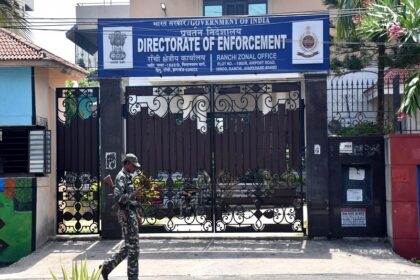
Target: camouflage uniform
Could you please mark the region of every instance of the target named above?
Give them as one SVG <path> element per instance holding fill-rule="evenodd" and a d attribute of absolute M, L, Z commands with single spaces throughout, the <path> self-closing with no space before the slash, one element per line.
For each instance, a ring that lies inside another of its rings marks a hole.
<path fill-rule="evenodd" d="M 119 204 L 120 208 L 117 213 L 118 221 L 122 228 L 122 234 L 125 242 L 118 252 L 113 255 L 108 259 L 104 261 L 102 269 L 108 274 L 120 263 L 128 256 L 127 275 L 129 280 L 138 280 L 138 268 L 139 246 L 139 236 L 138 219 L 136 213 L 138 204 L 132 194 L 134 193 L 134 188 L 131 176 L 124 168 L 117 174 L 114 191 L 114 201 Z"/>

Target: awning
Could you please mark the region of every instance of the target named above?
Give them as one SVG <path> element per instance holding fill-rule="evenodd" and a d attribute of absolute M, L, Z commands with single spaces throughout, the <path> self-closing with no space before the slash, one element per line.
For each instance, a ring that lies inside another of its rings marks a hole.
<path fill-rule="evenodd" d="M 97 29 L 84 29 L 80 30 L 77 25 L 74 25 L 71 29 L 66 32 L 66 37 L 80 47 L 86 51 L 90 54 L 93 55 L 97 52 L 98 48 L 97 43 Z"/>

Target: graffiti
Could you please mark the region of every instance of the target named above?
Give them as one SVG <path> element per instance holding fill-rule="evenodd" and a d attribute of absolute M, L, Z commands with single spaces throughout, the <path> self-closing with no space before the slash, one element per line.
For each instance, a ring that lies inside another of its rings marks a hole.
<path fill-rule="evenodd" d="M 381 148 L 380 144 L 365 144 L 365 151 L 368 157 L 381 154 Z"/>
<path fill-rule="evenodd" d="M 32 219 L 34 214 L 33 209 L 35 201 L 33 201 L 33 192 L 36 182 L 35 178 L 0 178 L 0 263 L 8 264 L 16 261 L 32 252 L 33 246 L 33 235 L 32 230 L 33 226 Z"/>
<path fill-rule="evenodd" d="M 382 148 L 380 144 L 375 143 L 371 144 L 367 143 L 367 144 L 362 143 L 360 144 L 353 144 L 351 152 L 343 154 L 343 152 L 341 152 L 341 145 L 340 148 L 340 155 L 343 156 L 347 155 L 354 156 L 365 156 L 367 157 L 380 156 L 382 152 Z"/>

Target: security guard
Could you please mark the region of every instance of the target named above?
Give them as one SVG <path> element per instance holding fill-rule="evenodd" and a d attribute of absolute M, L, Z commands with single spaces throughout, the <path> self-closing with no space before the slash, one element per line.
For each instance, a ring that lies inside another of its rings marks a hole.
<path fill-rule="evenodd" d="M 106 260 L 102 265 L 102 276 L 104 280 L 107 280 L 109 275 L 114 268 L 128 256 L 127 272 L 128 280 L 137 280 L 138 278 L 139 237 L 138 219 L 137 212 L 138 203 L 136 198 L 140 196 L 140 192 L 134 190 L 132 179 L 133 174 L 140 166 L 138 159 L 134 154 L 127 154 L 124 159 L 123 163 L 123 167 L 116 177 L 114 192 L 114 201 L 120 206 L 117 213 L 118 221 L 122 228 L 122 234 L 125 242 L 119 251 Z"/>

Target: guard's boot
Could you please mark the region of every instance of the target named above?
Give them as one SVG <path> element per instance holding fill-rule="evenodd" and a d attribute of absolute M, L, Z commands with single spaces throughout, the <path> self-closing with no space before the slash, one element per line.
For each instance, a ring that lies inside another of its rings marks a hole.
<path fill-rule="evenodd" d="M 103 280 L 108 280 L 108 274 L 109 274 L 105 268 L 104 268 L 102 264 L 101 266 L 100 264 L 99 269 L 102 269 L 101 273 Z"/>

